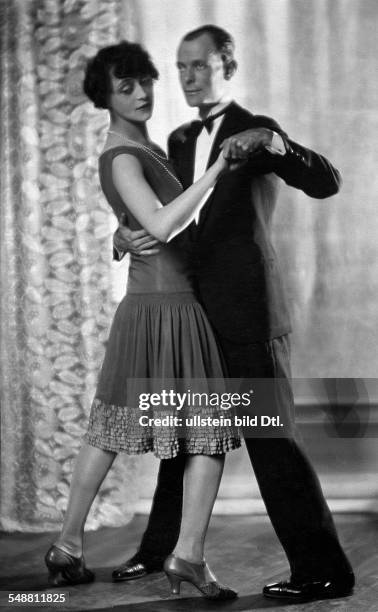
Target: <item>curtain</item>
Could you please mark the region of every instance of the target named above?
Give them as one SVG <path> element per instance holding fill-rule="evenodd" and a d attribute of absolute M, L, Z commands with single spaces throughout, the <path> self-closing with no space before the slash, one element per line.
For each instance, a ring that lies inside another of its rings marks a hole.
<path fill-rule="evenodd" d="M 115 304 L 111 263 L 111 235 L 114 228 L 114 220 L 100 192 L 97 170 L 97 161 L 107 124 L 107 113 L 95 111 L 82 92 L 83 69 L 87 58 L 118 37 L 119 2 L 63 2 L 50 0 L 45 2 L 2 2 L 1 7 L 1 97 L 1 333 L 2 440 L 1 451 L 1 524 L 3 529 L 41 530 L 58 528 L 66 504 L 73 461 L 81 443 Z M 88 521 L 88 528 L 109 524 L 121 524 L 130 519 L 137 494 L 135 485 L 136 459 L 119 456 L 96 501 Z"/>
<path fill-rule="evenodd" d="M 58 529 L 66 502 L 72 464 L 84 431 L 115 303 L 123 293 L 128 266 L 111 263 L 111 235 L 116 223 L 99 189 L 97 159 L 107 128 L 107 113 L 94 109 L 81 92 L 84 62 L 102 46 L 127 38 L 144 43 L 160 69 L 154 116 L 150 123 L 151 136 L 164 147 L 168 132 L 196 114 L 185 105 L 175 72 L 175 50 L 182 34 L 207 22 L 226 27 L 235 36 L 238 71 L 232 82 L 235 99 L 255 113 L 273 116 L 293 139 L 324 154 L 340 169 L 345 184 L 336 198 L 313 201 L 300 192 L 283 186 L 275 221 L 274 239 L 288 293 L 293 319 L 293 374 L 298 377 L 376 377 L 377 360 L 378 228 L 376 209 L 377 182 L 375 144 L 378 119 L 378 88 L 375 73 L 378 6 L 374 0 L 104 0 L 0 0 L 1 44 L 1 162 L 0 166 L 1 214 L 1 442 L 0 513 L 2 529 Z M 128 521 L 137 504 L 139 459 L 120 456 L 100 492 L 87 526 L 118 525 Z"/>

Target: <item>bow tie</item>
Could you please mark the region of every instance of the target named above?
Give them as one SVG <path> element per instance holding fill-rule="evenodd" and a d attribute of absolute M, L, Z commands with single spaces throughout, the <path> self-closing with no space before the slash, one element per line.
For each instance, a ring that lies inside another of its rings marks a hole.
<path fill-rule="evenodd" d="M 203 128 L 207 130 L 209 134 L 212 132 L 214 120 L 220 116 L 226 113 L 227 108 L 224 109 L 215 114 L 209 116 L 203 120 L 196 120 L 192 122 L 191 126 L 191 130 L 193 134 L 197 137 L 201 133 Z"/>

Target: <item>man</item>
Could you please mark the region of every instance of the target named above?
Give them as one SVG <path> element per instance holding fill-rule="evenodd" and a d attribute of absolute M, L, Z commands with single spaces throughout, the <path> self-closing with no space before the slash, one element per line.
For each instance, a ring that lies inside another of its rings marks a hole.
<path fill-rule="evenodd" d="M 275 121 L 265 116 L 255 116 L 226 98 L 227 87 L 236 69 L 233 39 L 226 31 L 214 26 L 204 26 L 187 34 L 179 44 L 177 65 L 184 94 L 189 106 L 198 108 L 201 120 L 178 128 L 169 137 L 169 155 L 185 189 L 215 160 L 223 140 L 229 139 L 231 155 L 237 158 L 249 154 L 245 165 L 222 177 L 210 195 L 197 221 L 189 230 L 198 294 L 217 335 L 230 377 L 241 379 L 280 379 L 286 381 L 286 391 L 279 396 L 277 408 L 289 421 L 294 404 L 290 383 L 289 342 L 290 322 L 275 255 L 269 235 L 272 216 L 281 179 L 312 197 L 323 198 L 337 193 L 340 182 L 339 174 L 325 158 L 291 141 Z M 339 543 L 333 521 L 314 472 L 293 434 L 279 438 L 246 438 L 245 442 L 268 513 L 290 563 L 291 579 L 265 586 L 263 592 L 265 596 L 298 601 L 344 596 L 352 593 L 354 578 L 351 567 Z M 161 569 L 163 560 L 173 549 L 179 532 L 182 500 L 182 479 L 185 457 L 162 461 L 148 525 L 137 553 L 113 572 L 113 580 L 118 581 L 141 577 L 149 572 Z M 120 227 L 115 236 L 116 248 L 144 254 L 155 253 L 156 242 L 143 231 L 130 234 L 129 229 Z"/>

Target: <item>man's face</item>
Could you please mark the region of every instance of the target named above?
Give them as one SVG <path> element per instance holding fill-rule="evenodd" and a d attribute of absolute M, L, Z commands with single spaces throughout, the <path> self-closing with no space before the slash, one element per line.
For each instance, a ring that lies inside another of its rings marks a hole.
<path fill-rule="evenodd" d="M 225 92 L 227 80 L 224 75 L 224 66 L 221 55 L 217 50 L 211 36 L 206 33 L 191 41 L 182 41 L 178 49 L 177 64 L 181 86 L 182 86 L 186 100 L 189 106 L 194 107 L 210 106 L 219 102 Z"/>

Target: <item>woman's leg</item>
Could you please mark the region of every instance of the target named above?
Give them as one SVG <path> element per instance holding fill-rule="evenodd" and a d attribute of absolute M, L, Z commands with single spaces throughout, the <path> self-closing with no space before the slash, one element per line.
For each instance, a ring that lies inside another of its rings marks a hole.
<path fill-rule="evenodd" d="M 184 475 L 184 487 L 182 520 L 179 538 L 173 552 L 176 556 L 193 563 L 202 563 L 204 555 L 204 543 L 207 530 L 223 471 L 225 455 L 188 455 Z"/>
<path fill-rule="evenodd" d="M 82 545 L 85 522 L 93 501 L 114 460 L 116 453 L 102 450 L 84 443 L 77 458 L 71 482 L 68 505 L 61 534 L 56 542 L 56 546 L 76 557 L 81 557 L 82 553 Z"/>

